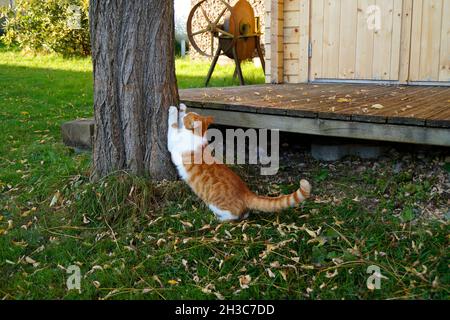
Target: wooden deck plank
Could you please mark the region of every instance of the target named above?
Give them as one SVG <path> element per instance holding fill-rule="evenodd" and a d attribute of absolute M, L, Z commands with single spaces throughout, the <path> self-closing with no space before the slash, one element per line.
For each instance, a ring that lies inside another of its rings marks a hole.
<path fill-rule="evenodd" d="M 450 88 L 446 87 L 424 86 L 394 86 L 363 84 L 346 84 L 340 83 L 328 84 L 315 84 L 256 85 L 239 87 L 190 89 L 180 90 L 181 100 L 191 107 L 249 113 L 288 116 L 303 118 L 316 118 L 330 120 L 337 120 L 365 122 L 375 124 L 396 124 L 446 128 L 450 127 Z M 374 108 L 374 104 L 380 104 L 384 108 Z"/>
<path fill-rule="evenodd" d="M 291 132 L 316 135 L 387 141 L 406 143 L 425 144 L 443 146 L 450 146 L 450 139 L 449 130 L 445 128 L 429 128 L 418 126 L 414 126 L 387 124 L 365 123 L 348 121 L 302 118 L 295 117 L 264 114 L 247 113 L 214 109 L 200 109 L 193 108 L 192 110 L 201 114 L 214 116 L 216 123 L 223 125 L 253 128 L 261 128 L 274 129 Z"/>

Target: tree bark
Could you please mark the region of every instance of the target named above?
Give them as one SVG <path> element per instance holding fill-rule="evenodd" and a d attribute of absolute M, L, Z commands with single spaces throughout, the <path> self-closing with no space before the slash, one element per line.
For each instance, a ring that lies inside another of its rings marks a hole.
<path fill-rule="evenodd" d="M 178 105 L 179 99 L 175 73 L 174 42 L 174 12 L 173 1 L 163 0 L 90 0 L 90 21 L 94 82 L 94 97 L 95 129 L 93 159 L 93 179 L 98 179 L 120 169 L 139 175 L 149 175 L 153 180 L 176 179 L 176 174 L 167 149 L 167 118 L 169 105 Z"/>

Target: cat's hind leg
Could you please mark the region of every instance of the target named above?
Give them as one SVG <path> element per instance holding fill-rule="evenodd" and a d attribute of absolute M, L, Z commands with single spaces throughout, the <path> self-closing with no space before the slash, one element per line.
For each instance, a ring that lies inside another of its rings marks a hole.
<path fill-rule="evenodd" d="M 226 221 L 238 220 L 241 218 L 238 216 L 233 215 L 230 211 L 220 209 L 213 205 L 209 205 L 210 210 L 212 211 L 221 222 Z"/>

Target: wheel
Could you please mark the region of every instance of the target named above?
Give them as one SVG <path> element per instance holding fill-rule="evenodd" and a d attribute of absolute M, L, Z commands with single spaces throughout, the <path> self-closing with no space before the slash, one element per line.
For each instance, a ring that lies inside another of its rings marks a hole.
<path fill-rule="evenodd" d="M 231 19 L 234 21 L 233 17 L 231 16 L 232 8 L 228 3 L 223 0 L 219 0 L 221 6 L 221 10 L 217 12 L 217 16 L 208 16 L 203 6 L 208 0 L 201 0 L 191 9 L 187 22 L 187 32 L 189 40 L 193 48 L 202 55 L 210 58 L 214 57 L 218 43 L 215 38 L 228 39 L 232 41 L 226 41 L 226 48 L 222 47 L 223 52 L 228 52 L 232 47 L 237 39 L 235 35 L 224 30 L 223 26 L 226 19 Z M 193 31 L 193 21 L 199 21 L 200 26 L 199 30 Z M 199 43 L 203 42 L 208 44 L 205 50 L 200 47 Z"/>

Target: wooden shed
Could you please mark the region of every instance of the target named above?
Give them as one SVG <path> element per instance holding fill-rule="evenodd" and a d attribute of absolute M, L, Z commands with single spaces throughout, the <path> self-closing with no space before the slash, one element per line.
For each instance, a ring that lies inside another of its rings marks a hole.
<path fill-rule="evenodd" d="M 266 85 L 244 87 L 192 89 L 180 91 L 181 100 L 195 111 L 214 116 L 219 124 L 247 127 L 278 129 L 285 131 L 318 135 L 446 146 L 450 146 L 450 0 L 265 0 L 265 11 Z"/>
<path fill-rule="evenodd" d="M 266 0 L 266 21 L 265 40 L 268 65 L 266 76 L 268 83 L 301 83 L 310 81 L 365 82 L 381 82 L 385 83 L 450 85 L 450 0 Z"/>

